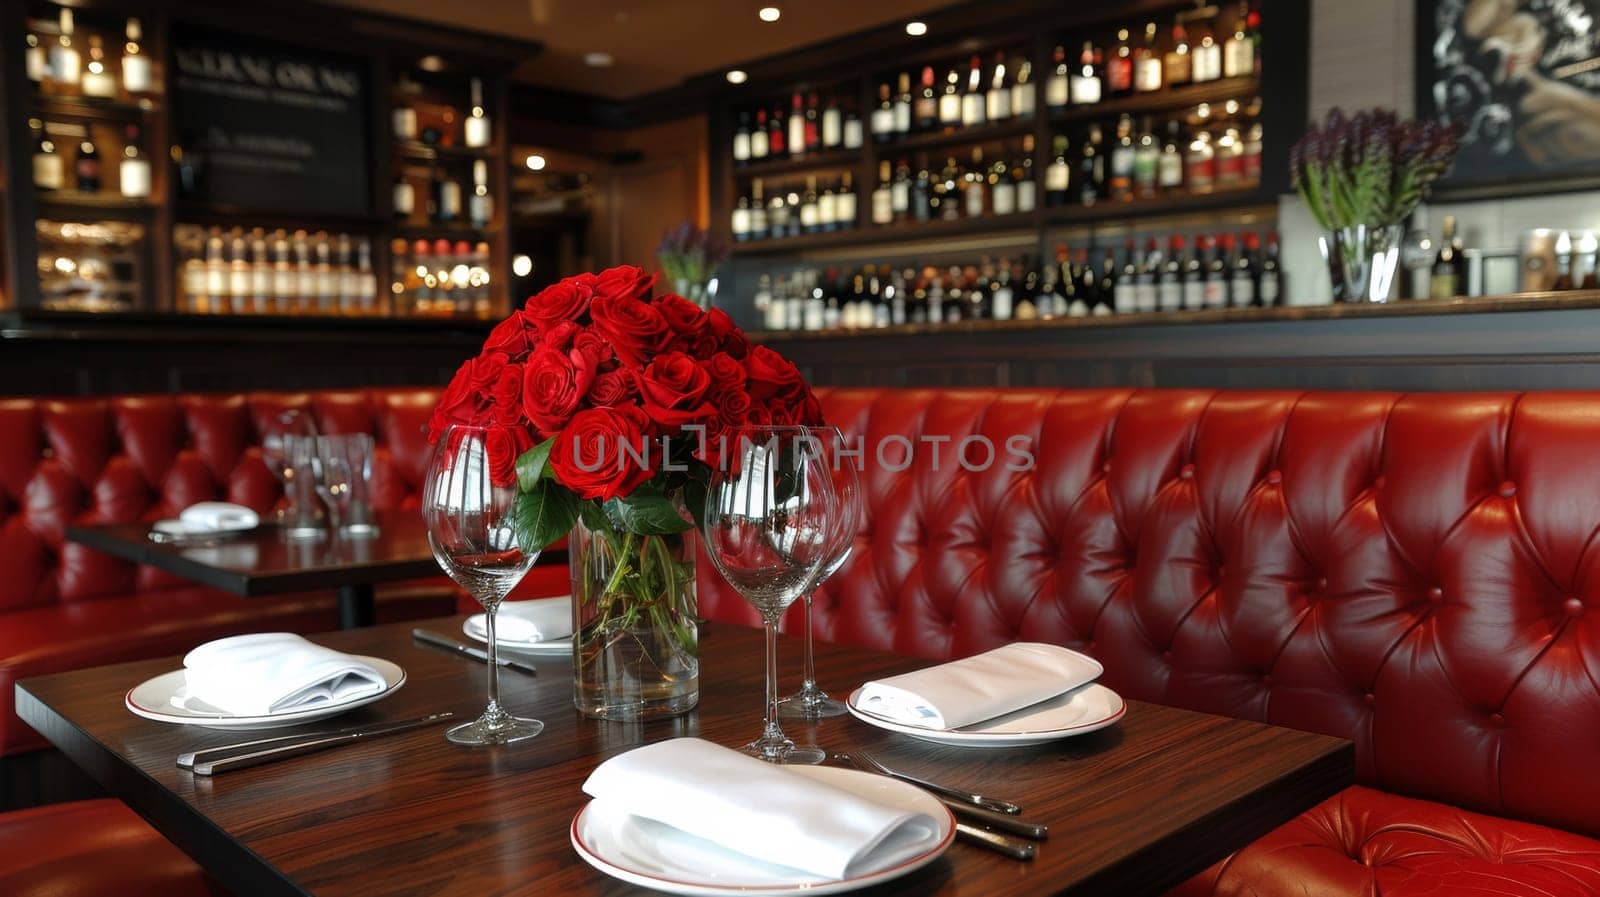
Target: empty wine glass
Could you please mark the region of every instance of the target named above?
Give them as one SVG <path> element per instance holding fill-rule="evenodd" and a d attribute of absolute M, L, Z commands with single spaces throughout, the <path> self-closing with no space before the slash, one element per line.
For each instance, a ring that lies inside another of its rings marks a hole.
<path fill-rule="evenodd" d="M 830 518 L 823 564 L 805 590 L 803 681 L 801 690 L 781 702 L 780 713 L 787 718 L 817 719 L 841 716 L 847 712 L 846 706 L 817 687 L 813 651 L 813 601 L 815 590 L 841 568 L 852 552 L 859 527 L 862 510 L 862 494 L 855 460 L 847 453 L 848 446 L 842 433 L 834 426 L 806 428 L 809 438 L 815 441 L 815 448 L 831 479 L 839 510 Z"/>
<path fill-rule="evenodd" d="M 484 428 L 456 425 L 447 428 L 435 447 L 425 479 L 422 509 L 432 553 L 443 570 L 485 608 L 488 682 L 488 705 L 480 719 L 448 729 L 447 738 L 454 743 L 468 745 L 504 744 L 534 737 L 544 729 L 541 721 L 512 716 L 499 703 L 496 618 L 499 605 L 534 564 L 540 553 L 524 551 L 519 544 L 513 522 L 517 491 L 515 484 L 500 487 L 492 482 Z"/>
<path fill-rule="evenodd" d="M 784 734 L 778 721 L 777 672 L 777 626 L 785 610 L 808 589 L 825 560 L 829 529 L 837 508 L 830 474 L 802 427 L 759 427 L 730 433 L 730 454 L 712 475 L 703 524 L 707 554 L 726 581 L 762 614 L 766 632 L 766 718 L 762 736 L 744 748 L 747 753 L 774 763 L 819 763 L 824 753 L 814 748 L 797 748 Z"/>
<path fill-rule="evenodd" d="M 286 506 L 277 510 L 274 517 L 281 523 L 292 524 L 298 522 L 301 509 L 297 507 L 298 499 L 292 481 L 294 473 L 289 445 L 295 437 L 315 436 L 317 432 L 315 424 L 310 414 L 296 409 L 289 409 L 273 416 L 263 427 L 261 445 L 263 460 L 271 474 L 279 481 L 287 501 Z"/>
<path fill-rule="evenodd" d="M 347 456 L 344 437 L 317 437 L 317 453 L 314 458 L 315 472 L 314 484 L 317 494 L 328 507 L 330 528 L 336 535 L 347 520 L 354 495 L 354 475 Z"/>

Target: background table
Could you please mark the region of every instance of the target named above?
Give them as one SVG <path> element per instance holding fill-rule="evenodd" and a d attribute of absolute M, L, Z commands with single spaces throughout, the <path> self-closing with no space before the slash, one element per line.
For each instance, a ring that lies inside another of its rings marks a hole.
<path fill-rule="evenodd" d="M 176 659 L 144 661 L 24 680 L 18 686 L 18 714 L 242 897 L 460 897 L 647 893 L 603 876 L 578 858 L 567 839 L 570 822 L 585 800 L 580 784 L 602 759 L 647 741 L 692 734 L 734 747 L 755 737 L 760 727 L 762 635 L 756 630 L 711 623 L 702 629 L 702 700 L 697 712 L 647 725 L 593 722 L 572 710 L 570 666 L 564 658 L 538 660 L 540 676 L 502 671 L 502 700 L 511 710 L 545 720 L 546 732 L 531 741 L 487 750 L 450 745 L 436 727 L 209 779 L 175 768 L 178 752 L 243 740 L 249 736 L 157 724 L 134 716 L 121 703 L 128 688 L 179 665 Z M 1135 702 L 1118 726 L 1046 747 L 991 751 L 952 750 L 877 730 L 846 716 L 808 728 L 785 723 L 791 736 L 837 750 L 868 748 L 894 768 L 1015 800 L 1052 830 L 1036 861 L 1024 865 L 958 842 L 944 858 L 888 889 L 954 895 L 1156 895 L 1349 784 L 1353 775 L 1353 745 L 1339 739 Z M 482 710 L 483 666 L 412 641 L 405 623 L 319 636 L 333 647 L 389 658 L 408 669 L 408 684 L 392 697 L 323 725 L 343 726 L 450 710 L 466 718 Z M 822 683 L 841 692 L 869 677 L 914 669 L 925 661 L 819 644 L 818 669 Z M 460 617 L 426 623 L 439 632 L 459 633 Z M 784 642 L 786 668 L 797 669 L 797 644 Z"/>
<path fill-rule="evenodd" d="M 148 538 L 149 526 L 144 523 L 68 527 L 66 538 L 128 561 L 152 566 L 192 581 L 249 598 L 330 588 L 337 589 L 340 625 L 345 629 L 372 625 L 375 618 L 374 583 L 443 575 L 431 553 L 421 515 L 414 511 L 377 514 L 378 534 L 362 538 L 323 536 L 317 539 L 290 539 L 278 528 L 268 526 L 216 543 L 197 546 L 154 542 Z"/>

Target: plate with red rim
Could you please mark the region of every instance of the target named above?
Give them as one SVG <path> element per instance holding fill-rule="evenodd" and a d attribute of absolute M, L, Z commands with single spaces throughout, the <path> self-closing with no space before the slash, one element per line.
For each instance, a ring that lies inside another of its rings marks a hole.
<path fill-rule="evenodd" d="M 884 804 L 926 815 L 936 823 L 932 831 L 894 857 L 886 858 L 887 866 L 869 866 L 843 879 L 832 879 L 792 868 L 768 863 L 723 849 L 670 827 L 591 800 L 575 815 L 570 828 L 570 840 L 578 855 L 601 872 L 632 884 L 689 897 L 722 897 L 733 894 L 785 897 L 789 895 L 826 895 L 865 888 L 905 876 L 937 860 L 955 838 L 955 820 L 949 809 L 919 788 L 889 778 L 841 768 L 822 766 L 789 766 L 792 772 L 839 787 Z"/>
<path fill-rule="evenodd" d="M 163 723 L 242 731 L 279 728 L 323 720 L 372 703 L 387 697 L 404 685 L 407 676 L 403 668 L 387 660 L 366 656 L 354 656 L 372 667 L 384 678 L 385 687 L 383 691 L 335 704 L 324 704 L 260 716 L 239 716 L 191 699 L 178 706 L 172 699 L 186 686 L 186 671 L 181 669 L 157 676 L 130 689 L 125 696 L 125 705 L 129 711 L 141 717 Z"/>
<path fill-rule="evenodd" d="M 944 745 L 962 747 L 1019 747 L 1043 744 L 1088 733 L 1113 725 L 1126 714 L 1126 703 L 1116 692 L 1098 683 L 1090 683 L 1079 688 L 999 717 L 956 729 L 934 729 L 904 724 L 866 711 L 860 705 L 861 688 L 856 689 L 846 702 L 849 712 L 859 720 L 875 727 Z"/>

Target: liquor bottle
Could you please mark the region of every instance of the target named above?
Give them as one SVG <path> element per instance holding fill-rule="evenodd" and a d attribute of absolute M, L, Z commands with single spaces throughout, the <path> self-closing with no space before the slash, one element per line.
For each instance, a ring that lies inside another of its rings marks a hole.
<path fill-rule="evenodd" d="M 958 220 L 962 213 L 961 195 L 963 182 L 960 169 L 954 157 L 947 157 L 946 163 L 940 174 L 940 180 L 936 187 L 936 194 L 940 201 L 939 217 L 943 220 Z"/>
<path fill-rule="evenodd" d="M 25 67 L 26 77 L 37 85 L 45 81 L 50 75 L 49 52 L 40 40 L 38 35 L 30 31 L 25 36 Z"/>
<path fill-rule="evenodd" d="M 754 160 L 765 159 L 769 153 L 769 148 L 767 114 L 764 109 L 756 111 L 755 124 L 749 135 L 749 159 Z"/>
<path fill-rule="evenodd" d="M 748 112 L 741 111 L 738 116 L 738 121 L 732 140 L 732 158 L 737 163 L 743 163 L 748 162 L 751 156 L 751 138 Z"/>
<path fill-rule="evenodd" d="M 332 262 L 332 248 L 328 233 L 319 230 L 313 237 L 313 277 L 315 286 L 316 310 L 319 314 L 330 314 L 336 311 L 338 282 Z M 235 260 L 243 249 L 243 241 L 239 240 L 235 242 Z"/>
<path fill-rule="evenodd" d="M 863 129 L 861 120 L 855 109 L 851 108 L 844 116 L 843 123 L 843 146 L 847 149 L 860 149 L 863 144 Z"/>
<path fill-rule="evenodd" d="M 479 78 L 474 77 L 469 80 L 469 93 L 470 105 L 469 112 L 463 123 L 463 139 L 466 146 L 472 148 L 488 147 L 491 142 L 491 122 L 485 111 L 482 86 Z"/>
<path fill-rule="evenodd" d="M 837 221 L 841 228 L 851 229 L 856 227 L 858 211 L 857 197 L 852 180 L 852 174 L 847 171 L 842 174 L 842 178 L 836 196 Z"/>
<path fill-rule="evenodd" d="M 1137 309 L 1137 284 L 1140 273 L 1137 248 L 1134 240 L 1130 237 L 1125 244 L 1124 263 L 1115 284 L 1113 296 L 1113 311 L 1120 313 L 1134 313 Z"/>
<path fill-rule="evenodd" d="M 1134 90 L 1143 93 L 1159 91 L 1163 85 L 1163 64 L 1161 55 L 1157 50 L 1157 26 L 1153 21 L 1146 25 L 1143 44 L 1136 51 L 1134 63 Z"/>
<path fill-rule="evenodd" d="M 1040 279 L 1036 300 L 1038 318 L 1047 320 L 1065 316 L 1066 300 L 1059 278 L 1057 266 L 1044 266 Z M 1063 248 L 1058 248 L 1058 252 L 1064 252 Z"/>
<path fill-rule="evenodd" d="M 888 301 L 890 315 L 889 326 L 899 326 L 908 323 L 908 301 L 909 279 L 906 275 L 911 274 L 909 270 L 905 272 L 894 271 L 891 283 L 883 291 Z"/>
<path fill-rule="evenodd" d="M 837 149 L 843 144 L 843 123 L 842 114 L 836 97 L 830 97 L 826 106 L 821 115 L 821 144 L 824 149 Z"/>
<path fill-rule="evenodd" d="M 403 173 L 396 173 L 392 187 L 392 201 L 394 218 L 398 221 L 405 221 L 412 217 L 415 211 L 415 188 L 405 177 Z"/>
<path fill-rule="evenodd" d="M 76 179 L 77 191 L 84 193 L 98 193 L 102 183 L 102 173 L 99 153 L 90 135 L 86 133 L 85 138 L 80 142 L 74 168 Z"/>
<path fill-rule="evenodd" d="M 271 246 L 272 260 L 272 285 L 271 290 L 273 311 L 278 314 L 289 314 L 292 310 L 294 302 L 296 280 L 291 262 L 289 238 L 286 231 L 280 229 L 274 232 Z M 394 254 L 398 257 L 403 256 L 404 240 L 396 240 L 403 251 Z M 203 283 L 204 273 L 202 264 L 201 277 Z M 408 271 L 415 271 L 408 266 Z"/>
<path fill-rule="evenodd" d="M 888 297 L 893 290 L 893 286 L 885 282 L 885 278 L 876 273 L 872 273 L 869 265 L 868 296 L 871 307 L 870 316 L 864 323 L 873 328 L 883 328 L 893 325 L 892 310 Z"/>
<path fill-rule="evenodd" d="M 890 141 L 894 136 L 894 111 L 890 85 L 885 81 L 879 86 L 878 103 L 871 116 L 871 129 L 874 142 L 883 143 Z"/>
<path fill-rule="evenodd" d="M 1225 77 L 1253 77 L 1256 71 L 1256 41 L 1250 21 L 1250 13 L 1248 0 L 1241 0 L 1236 18 L 1234 31 L 1225 42 L 1223 49 L 1223 73 Z"/>
<path fill-rule="evenodd" d="M 1129 33 L 1127 29 L 1119 29 L 1117 37 L 1117 43 L 1106 63 L 1106 80 L 1109 93 L 1114 96 L 1122 96 L 1133 92 L 1134 62 L 1129 42 Z"/>
<path fill-rule="evenodd" d="M 1260 122 L 1256 122 L 1251 125 L 1246 134 L 1243 146 L 1243 157 L 1244 181 L 1249 184 L 1259 184 L 1261 178 L 1263 143 L 1263 126 Z"/>
<path fill-rule="evenodd" d="M 90 36 L 88 44 L 89 58 L 81 77 L 81 90 L 85 97 L 110 98 L 116 96 L 118 91 L 116 77 L 108 67 L 103 46 L 99 36 Z"/>
<path fill-rule="evenodd" d="M 1011 90 L 1011 110 L 1014 117 L 1021 118 L 1031 118 L 1036 112 L 1036 86 L 1032 80 L 1031 60 L 1022 56 L 1017 62 L 1016 71 Z"/>
<path fill-rule="evenodd" d="M 988 177 L 989 200 L 992 213 L 997 216 L 1014 214 L 1017 210 L 1017 199 L 1016 182 L 1012 175 L 1010 166 L 1005 160 L 1000 159 L 990 166 Z"/>
<path fill-rule="evenodd" d="M 475 159 L 472 166 L 473 192 L 468 201 L 468 219 L 473 227 L 481 230 L 487 227 L 493 215 L 493 200 L 488 187 L 488 168 L 487 161 L 483 159 Z"/>
<path fill-rule="evenodd" d="M 1181 310 L 1183 305 L 1183 265 L 1182 254 L 1185 240 L 1180 236 L 1174 236 L 1170 239 L 1168 248 L 1161 265 L 1156 307 L 1159 312 L 1171 312 Z"/>
<path fill-rule="evenodd" d="M 1215 151 L 1211 143 L 1211 136 L 1206 130 L 1198 130 L 1190 142 L 1185 158 L 1184 172 L 1188 190 L 1195 194 L 1207 194 L 1214 191 L 1216 176 Z"/>
<path fill-rule="evenodd" d="M 1194 25 L 1200 36 L 1197 41 L 1191 34 L 1192 75 L 1194 83 L 1204 83 L 1221 79 L 1223 70 L 1222 51 L 1207 23 L 1199 22 Z"/>
<path fill-rule="evenodd" d="M 1022 273 L 1016 292 L 1014 319 L 1019 320 L 1036 320 L 1043 316 L 1038 306 L 1039 292 L 1039 274 L 1030 266 L 1028 257 L 1024 256 L 1019 269 Z M 1012 282 L 1018 282 L 1017 275 L 1012 273 Z"/>
<path fill-rule="evenodd" d="M 1258 268 L 1256 257 L 1259 251 L 1259 239 L 1255 233 L 1245 233 L 1242 245 L 1234 255 L 1230 290 L 1232 308 L 1260 307 L 1262 303 L 1260 298 L 1258 286 Z"/>
<path fill-rule="evenodd" d="M 985 94 L 982 81 L 981 58 L 974 54 L 971 61 L 966 90 L 961 99 L 961 126 L 970 127 L 983 124 L 986 120 L 985 107 Z"/>
<path fill-rule="evenodd" d="M 825 185 L 818 195 L 817 204 L 818 229 L 823 232 L 832 232 L 838 229 L 836 197 L 832 185 Z"/>
<path fill-rule="evenodd" d="M 1070 191 L 1070 168 L 1067 160 L 1068 148 L 1068 138 L 1064 135 L 1057 135 L 1054 139 L 1054 158 L 1045 173 L 1045 190 L 1046 204 L 1051 207 L 1060 207 L 1069 203 Z"/>
<path fill-rule="evenodd" d="M 229 305 L 228 311 L 233 314 L 249 314 L 252 310 L 252 296 L 253 290 L 247 240 L 241 231 L 235 230 L 229 243 L 227 286 Z"/>
<path fill-rule="evenodd" d="M 1005 120 L 1011 118 L 1011 86 L 1006 80 L 1007 70 L 1004 52 L 996 53 L 988 91 L 985 97 L 985 108 L 987 120 L 992 122 Z"/>
<path fill-rule="evenodd" d="M 1161 191 L 1166 194 L 1182 189 L 1184 173 L 1184 156 L 1181 143 L 1181 122 L 1174 120 L 1168 123 L 1166 139 L 1163 144 L 1159 161 L 1157 181 Z"/>
<path fill-rule="evenodd" d="M 418 139 L 418 118 L 416 110 L 411 106 L 404 104 L 395 105 L 391 112 L 391 128 L 394 139 L 411 141 Z"/>
<path fill-rule="evenodd" d="M 195 303 L 195 311 L 203 313 L 223 313 L 227 311 L 228 301 L 228 268 L 226 256 L 226 244 L 220 228 L 212 227 L 208 233 L 205 244 L 204 287 Z"/>
<path fill-rule="evenodd" d="M 1117 128 L 1116 137 L 1111 146 L 1110 156 L 1108 194 L 1114 200 L 1123 201 L 1130 200 L 1133 196 L 1133 178 L 1135 158 L 1135 145 L 1132 133 L 1132 121 L 1129 115 L 1125 114 L 1120 117 Z"/>
<path fill-rule="evenodd" d="M 902 159 L 895 168 L 891 188 L 891 213 L 895 221 L 907 221 L 910 217 L 910 199 L 911 175 L 908 160 Z"/>
<path fill-rule="evenodd" d="M 1202 235 L 1196 239 L 1195 248 L 1187 254 L 1183 264 L 1183 285 L 1182 308 L 1187 311 L 1202 310 L 1205 306 L 1205 268 L 1202 258 L 1207 248 L 1207 239 Z"/>
<path fill-rule="evenodd" d="M 1012 170 L 1012 177 L 1016 184 L 1017 199 L 1016 204 L 1017 212 L 1026 214 L 1034 211 L 1037 206 L 1037 187 L 1033 175 L 1034 136 L 1024 135 L 1021 160 Z"/>
<path fill-rule="evenodd" d="M 1282 304 L 1284 296 L 1278 234 L 1269 234 L 1262 260 L 1259 287 L 1259 296 L 1263 307 L 1277 307 Z M 1465 284 L 1463 280 L 1461 292 L 1465 291 Z"/>
<path fill-rule="evenodd" d="M 1243 183 L 1245 178 L 1244 142 L 1237 128 L 1228 127 L 1217 141 L 1215 153 L 1216 184 L 1219 188 L 1228 189 L 1237 187 Z"/>
<path fill-rule="evenodd" d="M 1141 199 L 1154 199 L 1158 193 L 1158 181 L 1162 147 L 1152 132 L 1150 120 L 1146 118 L 1140 128 L 1134 151 L 1134 169 L 1133 178 L 1135 195 Z"/>
<path fill-rule="evenodd" d="M 272 267 L 269 260 L 265 232 L 259 227 L 251 231 L 249 273 L 251 311 L 258 314 L 269 314 L 272 310 Z"/>
<path fill-rule="evenodd" d="M 750 206 L 748 238 L 753 241 L 765 239 L 770 236 L 767 206 L 763 193 L 763 181 L 757 177 L 752 183 Z"/>
<path fill-rule="evenodd" d="M 34 149 L 32 159 L 32 174 L 34 187 L 41 191 L 57 191 L 65 188 L 65 167 L 63 158 L 54 141 L 48 134 L 42 121 L 36 119 L 31 122 L 35 130 Z"/>
<path fill-rule="evenodd" d="M 1078 193 L 1081 204 L 1085 206 L 1093 206 L 1104 194 L 1106 183 L 1105 171 L 1106 159 L 1103 150 L 1103 134 L 1098 124 L 1091 124 L 1080 150 L 1078 165 Z"/>
<path fill-rule="evenodd" d="M 1186 29 L 1181 21 L 1174 24 L 1172 31 L 1172 45 L 1164 56 L 1164 74 L 1166 83 L 1173 88 L 1192 82 L 1192 62 Z"/>
<path fill-rule="evenodd" d="M 1016 291 L 1011 279 L 1010 261 L 1002 259 L 995 278 L 991 283 L 988 302 L 989 319 L 998 321 L 1013 320 L 1016 309 Z"/>
<path fill-rule="evenodd" d="M 818 95 L 812 91 L 808 96 L 804 114 L 803 133 L 805 154 L 817 154 L 822 149 L 821 130 L 821 112 L 818 105 Z"/>
<path fill-rule="evenodd" d="M 750 198 L 746 195 L 740 195 L 731 215 L 730 230 L 735 242 L 746 242 L 750 237 Z"/>
<path fill-rule="evenodd" d="M 790 157 L 799 157 L 804 156 L 807 150 L 806 120 L 803 97 L 798 91 L 792 95 L 791 105 L 787 121 L 787 151 Z"/>
<path fill-rule="evenodd" d="M 434 223 L 439 224 L 456 221 L 461 215 L 461 186 L 455 179 L 442 169 L 437 167 L 433 169 L 431 182 L 432 216 Z"/>
<path fill-rule="evenodd" d="M 1226 308 L 1229 303 L 1229 294 L 1227 252 L 1227 244 L 1230 235 L 1224 234 L 1211 241 L 1212 253 L 1206 264 L 1205 273 L 1204 304 L 1207 309 Z"/>
<path fill-rule="evenodd" d="M 786 155 L 785 130 L 782 104 L 774 104 L 773 108 L 768 121 L 768 154 L 774 158 Z"/>
<path fill-rule="evenodd" d="M 880 183 L 872 192 L 871 203 L 871 222 L 876 225 L 885 225 L 893 222 L 894 216 L 892 198 L 892 186 L 891 163 L 887 160 L 882 160 L 879 166 L 879 173 Z"/>
<path fill-rule="evenodd" d="M 74 44 L 74 18 L 72 9 L 64 8 L 59 13 L 59 33 L 57 41 L 50 54 L 50 65 L 52 80 L 57 84 L 70 89 L 76 89 L 81 79 L 81 56 Z"/>
<path fill-rule="evenodd" d="M 965 273 L 965 279 L 968 286 L 966 293 L 967 305 L 969 312 L 965 317 L 970 320 L 993 320 L 993 292 L 995 281 L 992 264 L 985 257 L 981 273 L 976 273 L 969 267 Z"/>
<path fill-rule="evenodd" d="M 911 77 L 909 72 L 903 72 L 899 75 L 898 88 L 893 113 L 893 131 L 897 137 L 902 138 L 911 133 L 913 113 L 912 106 Z"/>
<path fill-rule="evenodd" d="M 939 100 L 939 126 L 946 130 L 959 126 L 962 120 L 962 101 L 959 89 L 960 77 L 958 70 L 954 68 L 947 74 L 944 87 Z"/>
<path fill-rule="evenodd" d="M 799 212 L 801 230 L 808 234 L 820 232 L 820 210 L 818 204 L 818 195 L 816 189 L 816 176 L 807 176 L 806 181 L 806 188 L 801 197 Z"/>
<path fill-rule="evenodd" d="M 926 164 L 920 164 L 917 174 L 911 185 L 910 209 L 914 219 L 920 221 L 927 221 L 932 217 L 933 179 Z"/>
<path fill-rule="evenodd" d="M 1147 242 L 1138 270 L 1134 294 L 1135 310 L 1140 313 L 1152 313 L 1158 310 L 1163 261 L 1161 251 L 1155 239 L 1151 237 Z"/>
<path fill-rule="evenodd" d="M 118 177 L 119 192 L 126 198 L 144 198 L 151 195 L 152 183 L 150 162 L 140 148 L 140 133 L 137 124 L 129 124 L 125 132 L 126 136 L 122 159 L 119 164 Z"/>
<path fill-rule="evenodd" d="M 125 27 L 125 41 L 121 63 L 123 89 L 130 95 L 142 95 L 152 92 L 154 88 L 152 66 L 150 57 L 144 53 L 141 44 L 143 39 L 141 21 L 136 18 L 129 18 Z"/>
<path fill-rule="evenodd" d="M 934 68 L 925 65 L 921 75 L 921 85 L 914 105 L 914 121 L 917 130 L 924 131 L 936 128 L 939 123 L 939 99 L 935 84 Z"/>
<path fill-rule="evenodd" d="M 981 147 L 974 147 L 972 151 L 971 164 L 965 177 L 964 210 L 966 217 L 976 219 L 984 216 L 987 203 L 987 186 L 986 169 L 983 163 L 983 155 Z"/>
<path fill-rule="evenodd" d="M 1117 311 L 1114 304 L 1116 288 L 1118 284 L 1116 267 L 1112 248 L 1107 247 L 1103 261 L 1099 283 L 1093 294 L 1091 305 L 1091 313 L 1096 316 L 1112 314 Z M 1092 267 L 1085 262 L 1085 272 L 1084 277 L 1086 281 L 1094 277 Z M 1088 253 L 1084 250 L 1085 258 Z"/>
<path fill-rule="evenodd" d="M 333 239 L 332 258 L 332 271 L 334 282 L 334 305 L 338 314 L 349 316 L 357 313 L 359 309 L 358 284 L 353 256 L 354 250 L 353 243 L 348 233 L 340 233 Z"/>
<path fill-rule="evenodd" d="M 377 279 L 372 260 L 371 244 L 367 238 L 363 237 L 356 242 L 356 276 L 358 303 L 361 311 L 369 315 L 378 313 L 378 294 Z"/>
<path fill-rule="evenodd" d="M 1457 231 L 1457 219 L 1453 216 L 1445 216 L 1442 237 L 1439 251 L 1433 264 L 1430 282 L 1430 297 L 1434 299 L 1448 299 L 1466 293 L 1466 264 L 1461 241 Z M 1566 274 L 1568 281 L 1567 287 L 1555 287 L 1571 289 L 1570 267 Z M 1567 256 L 1570 266 L 1570 244 L 1567 253 L 1561 253 L 1558 247 L 1558 254 Z"/>
<path fill-rule="evenodd" d="M 1073 105 L 1092 105 L 1100 102 L 1105 94 L 1100 52 L 1091 42 L 1086 41 L 1079 56 L 1078 63 L 1071 77 L 1071 101 Z"/>
<path fill-rule="evenodd" d="M 1059 108 L 1068 105 L 1071 95 L 1070 84 L 1076 76 L 1069 71 L 1064 46 L 1056 45 L 1052 57 L 1053 67 L 1045 85 L 1045 104 L 1051 108 Z"/>

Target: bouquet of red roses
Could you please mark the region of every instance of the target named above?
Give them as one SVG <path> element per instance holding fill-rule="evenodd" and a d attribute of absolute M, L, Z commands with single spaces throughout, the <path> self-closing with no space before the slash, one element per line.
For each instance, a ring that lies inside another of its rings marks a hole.
<path fill-rule="evenodd" d="M 592 525 L 643 534 L 684 532 L 702 518 L 710 472 L 727 446 L 726 432 L 743 425 L 821 424 L 820 406 L 795 366 L 767 346 L 752 345 L 727 314 L 670 294 L 651 299 L 656 278 L 631 265 L 565 279 L 534 296 L 490 333 L 480 354 L 464 363 L 449 384 L 429 424 L 429 442 L 436 442 L 448 424 L 485 426 L 491 476 L 497 484 L 518 486 L 517 529 L 524 551 L 540 550 L 566 535 L 580 515 Z M 694 518 L 687 521 L 676 508 L 679 500 Z"/>

